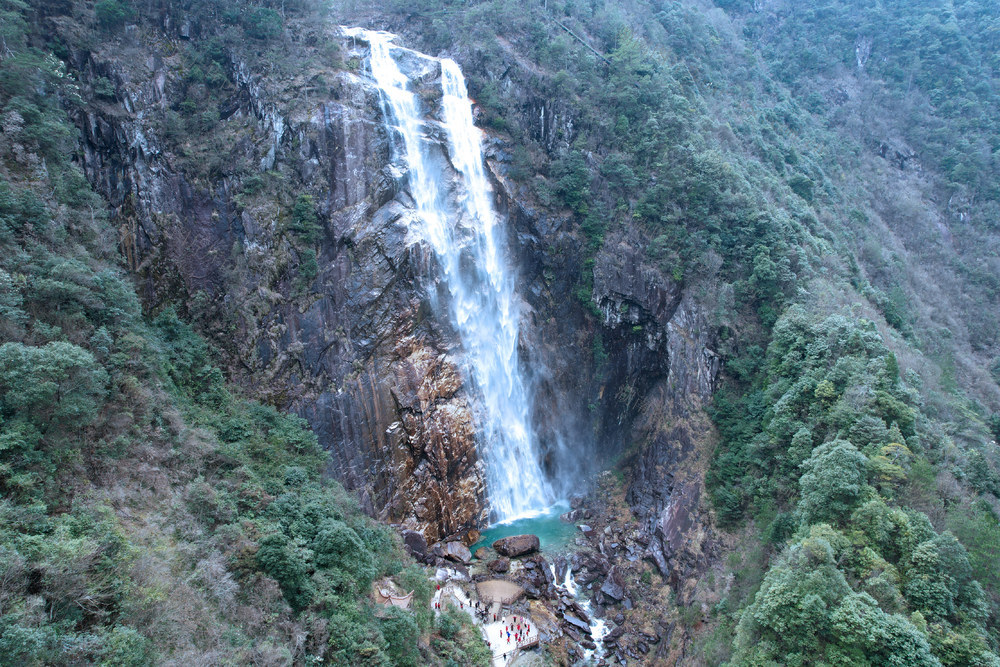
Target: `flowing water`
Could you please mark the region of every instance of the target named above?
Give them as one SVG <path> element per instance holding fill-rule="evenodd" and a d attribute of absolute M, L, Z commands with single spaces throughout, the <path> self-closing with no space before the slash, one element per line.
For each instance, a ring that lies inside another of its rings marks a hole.
<path fill-rule="evenodd" d="M 540 455 L 530 420 L 530 393 L 520 370 L 517 347 L 519 316 L 513 276 L 505 246 L 505 230 L 493 203 L 493 193 L 485 173 L 479 129 L 475 127 L 464 78 L 457 64 L 449 59 L 436 59 L 393 45 L 394 34 L 349 28 L 346 33 L 370 43 L 370 71 L 382 94 L 384 109 L 395 157 L 403 162 L 407 174 L 405 185 L 413 199 L 416 213 L 411 231 L 432 248 L 448 293 L 447 311 L 462 340 L 467 375 L 480 398 L 478 451 L 485 464 L 492 520 L 501 522 L 541 513 L 554 502 L 554 493 L 539 460 Z M 435 118 L 414 90 L 395 57 L 401 55 L 432 61 L 439 68 L 442 92 L 440 118 Z M 460 178 L 457 187 L 443 160 L 435 158 L 441 143 L 431 137 L 440 126 L 447 138 L 447 159 Z"/>
<path fill-rule="evenodd" d="M 573 576 L 571 568 L 567 566 L 565 578 L 562 583 L 557 585 L 572 597 L 577 600 L 586 612 L 590 619 L 591 636 L 597 648 L 584 650 L 584 662 L 588 663 L 593 659 L 601 659 L 606 651 L 604 644 L 604 640 L 611 631 L 605 619 L 595 617 L 590 599 L 579 596 L 579 587 Z M 550 564 L 550 570 L 555 578 L 556 574 L 555 567 Z"/>

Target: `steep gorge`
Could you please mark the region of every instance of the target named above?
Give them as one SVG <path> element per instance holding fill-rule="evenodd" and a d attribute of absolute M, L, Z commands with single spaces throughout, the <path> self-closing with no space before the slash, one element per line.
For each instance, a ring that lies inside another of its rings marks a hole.
<path fill-rule="evenodd" d="M 154 328 L 183 348 L 189 336 L 174 310 L 210 341 L 215 361 L 245 395 L 304 417 L 329 456 L 326 473 L 348 487 L 370 516 L 437 541 L 474 543 L 488 522 L 566 495 L 591 492 L 567 517 L 586 520 L 570 570 L 590 589 L 597 614 L 614 620 L 619 660 L 749 664 L 782 655 L 800 663 L 906 653 L 913 664 L 995 664 L 1000 592 L 990 554 L 1000 537 L 996 317 L 995 150 L 982 113 L 957 121 L 930 69 L 962 71 L 989 109 L 991 59 L 922 49 L 922 61 L 906 61 L 898 42 L 926 30 L 958 50 L 954 14 L 922 0 L 919 31 L 902 11 L 887 38 L 844 37 L 881 17 L 839 0 L 820 13 L 784 2 L 578 3 L 447 2 L 248 5 L 148 2 L 113 22 L 85 3 L 43 2 L 28 12 L 32 44 L 50 49 L 66 90 L 59 99 L 80 131 L 78 163 L 110 207 L 115 239 L 99 236 L 110 256 L 116 240 Z M 227 562 L 243 584 L 262 566 L 298 614 L 312 590 L 307 577 L 283 560 L 324 558 L 319 538 L 292 520 L 231 540 L 232 525 L 284 512 L 301 471 L 272 470 L 283 481 L 238 494 L 241 515 L 212 500 L 198 516 L 236 553 Z M 496 214 L 509 271 L 494 299 L 519 318 L 467 324 L 457 306 L 482 308 L 483 273 L 472 227 Z M 372 33 L 341 30 L 340 23 L 392 31 L 416 115 L 410 143 L 372 65 Z M 473 175 L 456 155 L 445 112 L 458 82 L 443 62 L 457 62 L 467 77 L 486 170 Z M 493 369 L 516 358 L 517 377 L 499 393 L 515 398 L 516 422 L 484 419 L 484 377 L 470 357 L 471 340 L 488 341 Z M 524 507 L 490 508 L 505 448 L 536 484 Z M 218 434 L 219 450 L 257 437 L 238 412 L 201 431 L 170 425 L 189 448 Z M 421 225 L 438 205 L 449 210 L 465 248 L 446 258 Z M 49 295 L 18 270 L 0 277 L 14 304 Z M 409 153 L 419 142 L 440 179 L 424 200 Z M 194 390 L 216 402 L 222 377 L 187 360 Z M 927 136 L 920 123 L 970 134 L 961 152 Z M 27 113 L 14 96 L 0 138 L 19 137 Z M 42 324 L 22 336 L 29 346 L 63 338 L 62 329 Z M 323 638 L 325 621 L 302 614 L 303 635 Z M 197 455 L 193 465 L 222 490 L 230 485 Z M 202 498 L 212 486 L 183 478 L 185 498 Z M 547 564 L 538 563 L 535 591 L 552 590 Z M 977 2 L 967 2 L 955 14 L 979 27 Z M 4 331 L 21 332 L 22 321 L 0 309 Z M 472 178 L 481 179 L 485 204 L 468 198 Z M 825 24 L 838 37 L 828 45 L 813 32 Z M 11 163 L 34 164 L 13 141 Z M 20 416 L 0 395 L 0 417 Z M 82 343 L 102 358 L 98 334 Z"/>
<path fill-rule="evenodd" d="M 333 457 L 331 473 L 359 494 L 373 515 L 423 531 L 430 541 L 462 535 L 485 525 L 485 491 L 457 332 L 431 305 L 423 278 L 435 265 L 430 250 L 406 238 L 407 194 L 397 192 L 378 90 L 365 74 L 316 63 L 284 82 L 253 74 L 244 62 L 232 62 L 234 85 L 225 103 L 230 114 L 212 132 L 231 147 L 229 160 L 260 166 L 264 178 L 278 180 L 281 193 L 309 193 L 322 228 L 315 246 L 318 274 L 307 284 L 300 282 L 302 256 L 312 250 L 297 243 L 286 213 L 266 196 L 246 192 L 245 177 L 190 173 L 147 119 L 176 104 L 182 89 L 163 41 L 132 37 L 108 44 L 103 53 L 76 54 L 78 70 L 102 74 L 114 81 L 126 112 L 91 110 L 83 121 L 88 144 L 86 170 L 119 211 L 125 247 L 151 307 L 178 298 L 231 356 L 231 369 L 257 394 L 304 415 Z M 698 506 L 702 487 L 697 479 L 667 484 L 709 428 L 699 409 L 710 395 L 717 369 L 708 326 L 692 296 L 644 262 L 634 240 L 610 246 L 596 258 L 594 299 L 603 313 L 595 320 L 581 304 L 558 296 L 577 281 L 578 233 L 566 215 L 523 201 L 505 174 L 506 146 L 487 143 L 488 162 L 520 268 L 520 288 L 529 308 L 522 318 L 520 354 L 537 387 L 532 418 L 548 455 L 547 467 L 580 464 L 572 474 L 585 478 L 595 459 L 609 462 L 632 442 L 627 425 L 637 419 L 647 425 L 639 437 L 656 442 L 641 461 L 632 499 L 648 518 L 647 531 L 676 544 Z M 301 40 L 335 43 L 338 61 L 365 62 L 365 44 L 343 35 L 334 24 L 302 27 Z M 598 330 L 612 353 L 598 375 L 591 353 Z M 683 417 L 672 433 L 662 431 L 672 413 Z M 438 84 L 434 76 L 420 78 L 428 96 Z M 543 111 L 536 131 L 543 136 L 549 123 Z M 329 82 L 328 98 L 309 82 Z M 558 463 L 552 458 L 561 447 L 571 453 Z M 185 22 L 166 14 L 164 26 Z"/>

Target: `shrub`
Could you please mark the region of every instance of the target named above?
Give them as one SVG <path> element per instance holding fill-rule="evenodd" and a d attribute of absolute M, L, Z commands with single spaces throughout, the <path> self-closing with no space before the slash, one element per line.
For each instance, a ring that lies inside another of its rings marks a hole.
<path fill-rule="evenodd" d="M 411 612 L 390 606 L 380 620 L 383 635 L 386 639 L 388 646 L 387 653 L 395 666 L 402 667 L 414 667 L 420 663 L 420 655 L 417 649 L 419 634 L 418 626 Z"/>
<path fill-rule="evenodd" d="M 106 638 L 102 654 L 101 667 L 142 667 L 152 664 L 153 653 L 150 641 L 133 628 L 126 626 L 116 626 Z"/>
<path fill-rule="evenodd" d="M 308 569 L 303 557 L 286 536 L 280 533 L 274 533 L 262 539 L 256 557 L 259 568 L 277 581 L 285 596 L 294 608 L 302 608 L 309 603 L 311 596 L 308 586 Z"/>
<path fill-rule="evenodd" d="M 248 12 L 244 20 L 244 28 L 248 36 L 258 39 L 265 40 L 270 40 L 280 35 L 283 28 L 281 16 L 275 11 L 269 8 L 261 7 L 255 7 Z"/>
<path fill-rule="evenodd" d="M 117 0 L 99 0 L 95 6 L 95 11 L 98 22 L 100 26 L 106 29 L 117 29 L 133 16 L 133 11 L 131 7 Z"/>
<path fill-rule="evenodd" d="M 30 420 L 44 432 L 52 430 L 69 431 L 87 426 L 94 420 L 106 397 L 107 373 L 90 352 L 70 343 L 53 342 L 41 347 L 33 347 L 18 343 L 5 343 L 0 346 L 0 409 L 8 415 L 20 415 Z"/>
<path fill-rule="evenodd" d="M 829 521 L 833 523 L 842 523 L 848 518 L 852 509 L 863 497 L 869 488 L 865 482 L 868 459 L 848 441 L 837 440 L 826 443 L 815 449 L 812 455 L 803 465 L 804 472 L 799 482 L 801 496 L 799 507 L 806 522 Z"/>
<path fill-rule="evenodd" d="M 297 198 L 291 212 L 292 222 L 290 229 L 298 235 L 306 243 L 313 244 L 318 240 L 322 230 L 319 222 L 313 197 L 308 194 L 300 194 Z"/>

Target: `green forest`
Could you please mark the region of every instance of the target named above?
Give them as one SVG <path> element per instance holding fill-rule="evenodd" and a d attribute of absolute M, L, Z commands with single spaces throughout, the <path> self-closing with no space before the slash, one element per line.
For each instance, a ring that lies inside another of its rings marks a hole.
<path fill-rule="evenodd" d="M 465 614 L 431 614 L 432 584 L 391 527 L 372 518 L 329 473 L 331 461 L 307 423 L 273 394 L 255 393 L 253 374 L 236 363 L 224 306 L 206 306 L 171 283 L 150 300 L 122 231 L 132 203 L 113 209 L 105 198 L 110 185 L 88 181 L 84 135 L 94 109 L 125 108 L 121 81 L 82 55 L 154 42 L 177 57 L 170 95 L 144 121 L 192 183 L 227 189 L 241 212 L 274 206 L 289 298 L 305 305 L 317 287 L 325 242 L 320 199 L 282 172 L 245 157 L 241 119 L 225 110 L 241 91 L 241 68 L 275 81 L 319 68 L 359 75 L 365 65 L 307 34 L 317 25 L 366 25 L 398 32 L 408 47 L 455 58 L 465 70 L 480 126 L 498 143 L 502 171 L 524 203 L 567 221 L 575 249 L 571 293 L 596 379 L 611 377 L 593 271 L 599 256 L 626 242 L 643 250 L 642 263 L 700 304 L 723 365 L 707 411 L 712 427 L 702 501 L 723 546 L 711 564 L 714 583 L 703 577 L 689 614 L 673 596 L 662 611 L 683 619 L 686 665 L 1000 666 L 1000 110 L 1000 15 L 988 0 L 873 2 L 510 0 L 263 0 L 0 0 L 0 665 L 299 664 L 378 665 L 486 665 L 491 654 Z M 415 591 L 414 609 L 383 611 L 370 600 L 371 583 L 386 576 Z M 538 98 L 562 118 L 544 137 L 531 128 L 525 100 Z M 162 28 L 168 11 L 197 26 L 184 39 Z M 501 75 L 514 59 L 531 75 L 514 85 Z M 632 472 L 626 456 L 618 471 L 627 487 Z"/>

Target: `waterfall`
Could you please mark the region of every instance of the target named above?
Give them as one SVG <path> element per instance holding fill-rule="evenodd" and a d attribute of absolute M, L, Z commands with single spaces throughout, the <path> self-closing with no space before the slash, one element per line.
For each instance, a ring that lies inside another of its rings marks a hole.
<path fill-rule="evenodd" d="M 448 293 L 448 314 L 463 343 L 466 375 L 482 404 L 477 412 L 479 439 L 478 452 L 484 462 L 492 519 L 502 522 L 539 512 L 553 502 L 553 492 L 539 462 L 539 450 L 530 421 L 528 388 L 520 371 L 517 347 L 519 318 L 513 273 L 509 267 L 502 221 L 493 204 L 492 190 L 485 171 L 481 145 L 482 133 L 473 123 L 472 106 L 460 68 L 451 59 L 436 59 L 395 46 L 389 33 L 349 28 L 346 33 L 369 42 L 371 74 L 381 91 L 387 124 L 395 155 L 404 162 L 416 213 L 410 231 L 432 248 Z M 393 55 L 403 54 L 431 61 L 440 69 L 442 95 L 439 121 L 430 116 Z M 433 159 L 440 143 L 427 136 L 439 124 L 447 138 L 447 157 L 460 178 L 456 187 L 441 159 Z"/>

